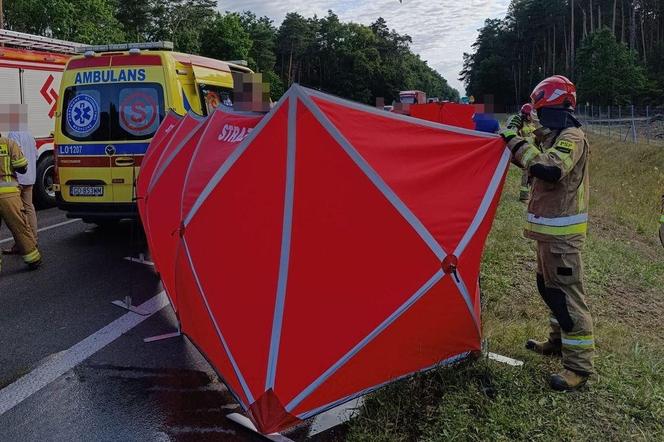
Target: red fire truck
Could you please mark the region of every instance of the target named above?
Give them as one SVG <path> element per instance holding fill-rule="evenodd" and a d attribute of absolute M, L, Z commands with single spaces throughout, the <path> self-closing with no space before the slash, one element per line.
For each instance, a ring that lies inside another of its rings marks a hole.
<path fill-rule="evenodd" d="M 55 193 L 53 189 L 54 170 L 53 149 L 53 135 L 55 120 L 56 105 L 62 72 L 66 63 L 81 44 L 0 29 L 0 104 L 26 104 L 28 109 L 28 126 L 37 143 L 38 151 L 37 176 L 34 191 L 35 202 L 42 207 L 55 206 Z"/>

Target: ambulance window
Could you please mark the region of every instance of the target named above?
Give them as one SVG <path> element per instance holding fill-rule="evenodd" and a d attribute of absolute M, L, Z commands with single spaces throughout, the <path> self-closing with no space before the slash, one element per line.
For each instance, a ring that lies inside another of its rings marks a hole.
<path fill-rule="evenodd" d="M 108 104 L 102 97 L 102 93 L 97 86 L 78 86 L 65 89 L 62 122 L 62 129 L 63 133 L 74 140 L 83 141 L 92 141 L 108 139 L 107 134 L 109 133 L 110 119 L 110 112 Z"/>
<path fill-rule="evenodd" d="M 162 87 L 157 84 L 119 84 L 116 105 L 116 116 L 113 120 L 111 136 L 113 140 L 138 140 L 151 138 L 158 128 L 165 114 Z"/>
<path fill-rule="evenodd" d="M 222 105 L 233 108 L 233 90 L 225 88 L 211 85 L 199 84 L 199 90 L 201 98 L 202 108 L 208 116 L 213 110 Z"/>
<path fill-rule="evenodd" d="M 67 137 L 79 141 L 109 141 L 146 140 L 153 136 L 165 115 L 165 110 L 162 85 L 154 83 L 114 83 L 68 87 L 65 91 L 63 101 L 62 131 Z"/>

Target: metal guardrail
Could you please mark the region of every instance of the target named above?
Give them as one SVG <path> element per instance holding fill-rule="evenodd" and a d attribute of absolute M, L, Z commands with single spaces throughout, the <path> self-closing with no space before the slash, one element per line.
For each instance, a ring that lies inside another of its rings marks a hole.
<path fill-rule="evenodd" d="M 638 106 L 634 105 L 618 106 L 600 106 L 589 104 L 580 104 L 577 108 L 576 115 L 584 125 L 586 130 L 628 143 L 638 143 L 664 145 L 664 106 Z M 510 106 L 506 109 L 513 113 L 519 112 L 519 107 Z"/>
<path fill-rule="evenodd" d="M 585 121 L 595 123 L 627 123 L 643 121 L 650 121 L 651 119 L 652 118 L 644 117 L 634 117 L 636 118 L 613 119 L 592 119 L 584 118 Z"/>
<path fill-rule="evenodd" d="M 664 106 L 597 106 L 590 104 L 578 105 L 577 115 L 589 131 L 628 143 L 638 143 L 664 145 Z"/>

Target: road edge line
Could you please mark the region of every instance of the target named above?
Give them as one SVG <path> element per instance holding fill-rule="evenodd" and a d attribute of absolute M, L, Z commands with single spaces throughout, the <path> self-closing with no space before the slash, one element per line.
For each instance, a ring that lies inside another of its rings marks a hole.
<path fill-rule="evenodd" d="M 60 352 L 51 359 L 38 366 L 27 374 L 0 390 L 0 416 L 9 411 L 91 356 L 146 320 L 169 304 L 166 294 L 162 291 L 139 306 L 140 309 L 151 312 L 145 317 L 132 312 L 126 313 L 91 335 L 80 341 L 68 349 Z"/>
<path fill-rule="evenodd" d="M 39 233 L 53 229 L 59 227 L 74 223 L 74 222 L 81 221 L 81 219 L 71 219 L 49 226 L 43 227 L 37 230 L 38 234 Z M 13 237 L 10 236 L 10 237 L 3 239 L 0 240 L 0 244 L 2 244 L 13 240 Z"/>

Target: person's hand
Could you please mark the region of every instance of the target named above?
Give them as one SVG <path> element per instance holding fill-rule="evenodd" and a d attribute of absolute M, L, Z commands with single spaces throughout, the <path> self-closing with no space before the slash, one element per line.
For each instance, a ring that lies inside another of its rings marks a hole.
<path fill-rule="evenodd" d="M 518 130 L 522 128 L 523 126 L 523 120 L 520 115 L 514 115 L 508 120 L 506 128 L 510 129 L 514 129 Z"/>

